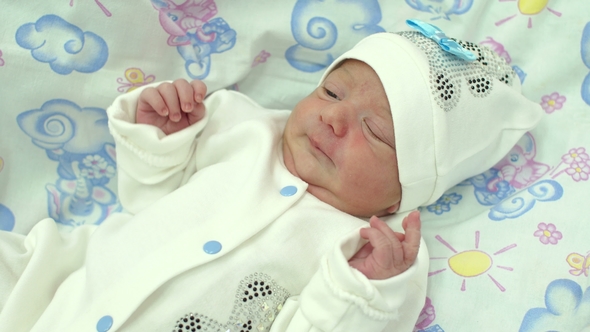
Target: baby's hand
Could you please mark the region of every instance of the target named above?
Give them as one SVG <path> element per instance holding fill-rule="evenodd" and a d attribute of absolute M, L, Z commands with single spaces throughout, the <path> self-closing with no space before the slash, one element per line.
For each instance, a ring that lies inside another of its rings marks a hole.
<path fill-rule="evenodd" d="M 421 224 L 419 211 L 414 211 L 404 218 L 402 225 L 406 234 L 395 232 L 384 222 L 376 216 L 370 217 L 370 228 L 362 228 L 360 231 L 360 236 L 368 241 L 349 261 L 350 266 L 357 269 L 369 279 L 378 280 L 390 278 L 400 274 L 407 270 L 414 262 L 417 256 L 419 248 L 421 235 L 420 230 Z"/>
<path fill-rule="evenodd" d="M 206 86 L 202 81 L 194 80 L 190 83 L 183 79 L 179 79 L 171 83 L 163 83 L 155 87 L 146 88 L 140 95 L 137 107 L 136 116 L 136 122 L 155 126 L 159 128 L 166 134 L 171 134 L 181 130 L 197 122 L 203 118 L 205 114 L 205 108 L 202 102 L 207 90 Z"/>

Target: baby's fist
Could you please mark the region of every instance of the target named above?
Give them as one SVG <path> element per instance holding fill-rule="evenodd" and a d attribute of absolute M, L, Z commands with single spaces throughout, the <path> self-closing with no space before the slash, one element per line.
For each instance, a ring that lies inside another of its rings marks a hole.
<path fill-rule="evenodd" d="M 163 83 L 155 87 L 146 88 L 140 95 L 137 107 L 136 118 L 137 123 L 147 124 L 155 126 L 159 128 L 166 134 L 171 134 L 181 130 L 197 122 L 203 118 L 205 114 L 205 108 L 202 102 L 207 90 L 206 85 L 201 81 L 195 80 L 190 83 L 183 79 L 179 79 L 171 83 Z"/>
<path fill-rule="evenodd" d="M 387 279 L 399 275 L 408 269 L 415 261 L 418 253 L 421 237 L 420 230 L 421 224 L 419 211 L 414 211 L 404 218 L 402 223 L 405 233 L 394 232 L 387 224 L 374 215 L 370 220 L 370 227 L 360 229 L 360 236 L 368 241 L 349 261 L 349 265 L 364 274 L 367 278 L 375 280 Z"/>

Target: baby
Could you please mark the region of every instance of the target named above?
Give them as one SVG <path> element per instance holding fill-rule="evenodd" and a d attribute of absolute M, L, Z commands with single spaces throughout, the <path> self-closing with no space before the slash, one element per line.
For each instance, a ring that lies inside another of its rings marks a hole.
<path fill-rule="evenodd" d="M 223 90 L 207 95 L 204 82 L 179 80 L 141 88 L 118 98 L 108 110 L 109 125 L 116 142 L 119 177 L 119 197 L 126 211 L 112 215 L 99 227 L 83 225 L 70 234 L 59 234 L 52 219 L 43 220 L 25 237 L 10 233 L 0 234 L 0 331 L 32 330 L 179 331 L 411 331 L 425 301 L 429 257 L 420 236 L 419 212 L 408 212 L 437 200 L 443 192 L 462 180 L 487 170 L 505 155 L 525 132 L 535 126 L 543 113 L 538 105 L 520 96 L 518 79 L 509 67 L 491 51 L 449 39 L 432 26 L 416 21 L 408 22 L 421 32 L 380 33 L 367 37 L 328 67 L 317 88 L 290 111 L 264 109 L 242 94 Z"/>
<path fill-rule="evenodd" d="M 397 211 L 401 200 L 401 187 L 398 177 L 392 117 L 387 97 L 378 77 L 371 67 L 361 61 L 349 59 L 344 61 L 326 77 L 323 84 L 296 105 L 285 125 L 282 143 L 283 162 L 290 173 L 307 182 L 307 191 L 322 201 L 346 213 L 360 217 L 383 216 Z M 387 279 L 405 271 L 415 261 L 420 241 L 420 221 L 417 212 L 410 215 L 404 227 L 406 236 L 393 232 L 380 218 L 374 217 L 370 220 L 370 228 L 361 228 L 360 235 L 371 243 L 351 259 L 351 264 L 370 279 Z M 139 97 L 135 122 L 156 126 L 169 135 L 196 123 L 205 116 L 205 107 L 201 102 L 206 92 L 206 85 L 200 81 L 188 82 L 182 79 L 145 89 Z"/>

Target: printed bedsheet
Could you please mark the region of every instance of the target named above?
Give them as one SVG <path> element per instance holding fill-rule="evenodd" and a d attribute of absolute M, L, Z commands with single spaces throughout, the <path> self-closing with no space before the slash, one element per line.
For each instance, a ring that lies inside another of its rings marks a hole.
<path fill-rule="evenodd" d="M 287 1 L 207 0 L 145 0 L 141 1 L 89 0 L 51 0 L 3 1 L 0 39 L 0 229 L 25 234 L 41 218 L 52 217 L 64 232 L 84 224 L 100 224 L 108 215 L 121 209 L 117 200 L 115 143 L 107 130 L 105 110 L 116 96 L 151 82 L 179 78 L 204 80 L 211 91 L 222 88 L 241 90 L 264 106 L 288 109 L 314 88 L 325 66 L 365 36 L 376 32 L 406 30 L 405 19 L 415 18 L 435 24 L 451 36 L 486 45 L 503 56 L 519 75 L 525 96 L 539 103 L 547 114 L 540 126 L 523 137 L 507 156 L 493 168 L 454 187 L 434 204 L 422 208 L 425 240 L 431 257 L 428 297 L 415 331 L 590 331 L 590 27 L 590 4 L 586 1 L 532 0 L 407 0 L 403 1 L 349 0 L 291 0 Z"/>

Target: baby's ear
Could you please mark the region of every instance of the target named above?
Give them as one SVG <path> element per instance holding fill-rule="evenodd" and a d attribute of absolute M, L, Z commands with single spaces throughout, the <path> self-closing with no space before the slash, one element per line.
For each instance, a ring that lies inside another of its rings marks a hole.
<path fill-rule="evenodd" d="M 386 209 L 387 213 L 391 214 L 395 213 L 399 208 L 400 204 L 399 202 Z"/>

